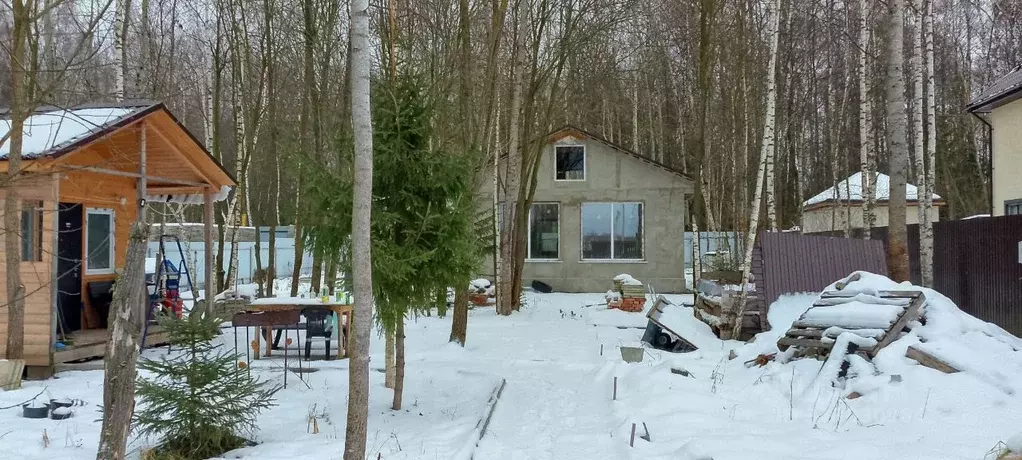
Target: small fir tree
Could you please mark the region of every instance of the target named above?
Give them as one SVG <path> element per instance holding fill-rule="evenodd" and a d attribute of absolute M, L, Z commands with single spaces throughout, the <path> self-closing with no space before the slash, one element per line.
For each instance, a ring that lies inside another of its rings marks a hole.
<path fill-rule="evenodd" d="M 236 352 L 212 341 L 218 335 L 222 320 L 207 312 L 181 317 L 162 316 L 160 322 L 176 349 L 173 353 L 141 361 L 139 367 L 149 375 L 139 378 L 137 394 L 141 403 L 141 409 L 136 410 L 135 425 L 141 435 L 162 437 L 162 441 L 155 450 L 157 458 L 176 459 L 203 459 L 217 456 L 227 451 L 241 447 L 246 443 L 243 436 L 251 434 L 256 428 L 255 421 L 259 412 L 273 405 L 273 395 L 279 389 L 252 377 L 250 371 L 239 369 L 239 358 Z"/>

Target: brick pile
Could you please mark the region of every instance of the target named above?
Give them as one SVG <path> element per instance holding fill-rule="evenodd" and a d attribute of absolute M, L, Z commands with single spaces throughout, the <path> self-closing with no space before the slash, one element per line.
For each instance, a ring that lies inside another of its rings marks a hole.
<path fill-rule="evenodd" d="M 620 275 L 614 279 L 615 290 L 608 292 L 607 300 L 609 308 L 616 308 L 628 312 L 642 312 L 646 302 L 646 292 L 642 283 L 627 275 Z"/>

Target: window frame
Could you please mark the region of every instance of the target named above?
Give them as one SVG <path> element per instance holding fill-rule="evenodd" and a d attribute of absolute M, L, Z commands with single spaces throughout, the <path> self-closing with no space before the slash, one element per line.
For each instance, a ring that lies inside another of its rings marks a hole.
<path fill-rule="evenodd" d="M 41 262 L 43 253 L 43 213 L 45 205 L 43 201 L 37 200 L 35 201 L 26 201 L 22 202 L 21 211 L 22 227 L 24 224 L 24 220 L 26 216 L 26 211 L 30 213 L 33 224 L 30 230 L 31 236 L 34 240 L 33 249 L 34 252 L 29 259 L 27 257 L 24 245 L 25 238 L 23 226 L 21 238 L 22 242 L 21 253 L 21 262 L 26 263 Z"/>
<path fill-rule="evenodd" d="M 645 255 L 645 245 L 646 227 L 645 220 L 646 216 L 645 209 L 645 203 L 641 201 L 587 201 L 581 203 L 579 207 L 579 220 L 580 228 L 579 251 L 580 262 L 591 263 L 642 263 L 646 262 Z M 615 237 L 613 205 L 621 205 L 630 204 L 635 204 L 639 205 L 641 214 L 640 225 L 642 232 L 640 239 L 641 245 L 641 258 L 617 258 L 614 254 L 614 243 Z M 586 204 L 611 204 L 610 243 L 610 258 L 589 258 L 585 257 L 584 246 L 584 209 Z"/>
<path fill-rule="evenodd" d="M 560 202 L 533 202 L 530 207 L 527 222 L 527 241 L 526 262 L 557 262 L 561 260 L 560 256 L 561 224 L 561 216 L 562 206 Z M 532 257 L 532 246 L 531 241 L 532 235 L 533 213 L 533 208 L 537 205 L 552 205 L 556 206 L 557 224 L 557 257 L 553 258 L 542 258 Z"/>
<path fill-rule="evenodd" d="M 83 262 L 84 262 L 86 275 L 106 275 L 115 273 L 116 250 L 116 242 L 115 238 L 116 230 L 116 215 L 114 210 L 109 208 L 85 208 L 85 214 L 84 237 L 85 241 Z M 109 216 L 110 224 L 109 237 L 109 268 L 90 268 L 89 263 L 90 256 L 89 237 L 89 220 L 92 215 L 102 215 Z"/>
<path fill-rule="evenodd" d="M 1015 199 L 1011 200 L 1004 200 L 1004 215 L 1022 215 L 1022 199 Z M 1009 209 L 1014 208 L 1018 209 L 1018 213 L 1013 214 L 1009 212 Z"/>
<path fill-rule="evenodd" d="M 564 144 L 554 145 L 553 154 L 554 155 L 553 162 L 554 167 L 553 170 L 553 177 L 555 182 L 585 182 L 588 176 L 587 148 L 585 144 L 576 144 Z M 558 167 L 557 157 L 559 148 L 572 148 L 577 147 L 582 148 L 583 157 L 582 162 L 582 179 L 557 179 Z"/>

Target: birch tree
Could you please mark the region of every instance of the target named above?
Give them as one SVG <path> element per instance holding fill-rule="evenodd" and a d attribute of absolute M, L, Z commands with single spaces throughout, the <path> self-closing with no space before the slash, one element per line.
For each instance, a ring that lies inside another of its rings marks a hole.
<path fill-rule="evenodd" d="M 875 210 L 875 158 L 872 152 L 873 146 L 873 137 L 871 91 L 868 71 L 869 67 L 870 33 L 869 22 L 870 0 L 860 0 L 859 4 L 858 65 L 858 77 L 860 102 L 859 107 L 859 126 L 861 183 L 863 227 L 863 237 L 868 240 L 876 221 Z"/>
<path fill-rule="evenodd" d="M 906 102 L 903 59 L 904 41 L 904 18 L 905 0 L 889 0 L 889 26 L 888 37 L 889 59 L 887 65 L 886 83 L 887 89 L 887 142 L 890 159 L 890 183 L 888 209 L 889 215 L 888 264 L 892 278 L 896 281 L 907 281 L 909 277 L 909 262 L 907 249 L 906 220 L 906 186 L 909 155 L 909 148 L 907 144 L 907 125 Z"/>
<path fill-rule="evenodd" d="M 116 0 L 115 10 L 114 33 L 114 57 L 115 85 L 114 96 L 116 100 L 121 101 L 126 97 L 127 57 L 127 48 L 125 44 L 129 23 L 130 25 L 130 0 Z"/>
<path fill-rule="evenodd" d="M 923 0 L 913 0 L 912 11 L 912 50 L 910 60 L 910 72 L 913 86 L 912 117 L 912 146 L 917 194 L 915 202 L 919 225 L 918 229 L 921 243 L 924 232 L 924 222 L 929 222 L 927 211 L 922 204 L 922 199 L 929 194 L 926 184 L 927 173 L 925 167 L 924 104 L 923 46 Z M 932 254 L 925 253 L 932 250 L 932 244 L 928 249 L 920 243 L 919 250 L 920 260 L 932 259 Z M 925 286 L 931 286 L 924 282 Z"/>
<path fill-rule="evenodd" d="M 350 7 L 351 29 L 351 101 L 354 148 L 354 181 L 352 225 L 352 241 L 354 284 L 354 327 L 349 372 L 349 390 L 344 460 L 364 460 L 366 452 L 369 394 L 369 345 L 372 325 L 373 297 L 372 290 L 371 233 L 370 218 L 372 204 L 373 138 L 370 99 L 371 46 L 369 34 L 369 0 L 352 0 Z"/>
<path fill-rule="evenodd" d="M 925 43 L 926 63 L 925 69 L 926 93 L 926 144 L 924 174 L 925 191 L 917 204 L 926 218 L 920 220 L 920 255 L 921 283 L 925 286 L 933 288 L 934 279 L 933 266 L 934 242 L 933 225 L 929 218 L 933 208 L 933 198 L 936 170 L 936 139 L 937 133 L 934 70 L 933 4 L 933 0 L 922 0 L 924 4 L 922 15 L 922 26 Z"/>
<path fill-rule="evenodd" d="M 725 322 L 725 324 L 733 324 L 732 338 L 740 337 L 744 313 L 748 299 L 748 284 L 750 280 L 752 258 L 759 222 L 760 209 L 765 179 L 768 175 L 767 168 L 772 163 L 775 150 L 776 82 L 777 55 L 779 42 L 779 32 L 780 0 L 774 0 L 770 6 L 768 23 L 769 51 L 766 90 L 766 109 L 762 142 L 762 150 L 757 175 L 754 196 L 749 216 L 749 228 L 746 234 L 745 250 L 741 268 L 742 274 L 742 280 L 740 297 L 737 305 L 738 309 L 732 323 Z"/>

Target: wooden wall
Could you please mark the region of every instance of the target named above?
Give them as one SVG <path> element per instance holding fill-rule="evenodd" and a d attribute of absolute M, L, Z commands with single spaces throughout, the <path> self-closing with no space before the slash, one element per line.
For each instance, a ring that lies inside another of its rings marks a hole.
<path fill-rule="evenodd" d="M 86 171 L 74 171 L 61 174 L 62 178 L 59 188 L 59 202 L 80 203 L 85 208 L 105 208 L 114 210 L 114 235 L 113 248 L 115 256 L 115 269 L 120 270 L 124 266 L 131 223 L 135 220 L 137 213 L 135 205 L 136 201 L 135 179 L 124 177 Z M 84 326 L 94 327 L 96 320 L 95 313 L 92 309 L 88 298 L 86 285 L 90 282 L 114 280 L 116 274 L 86 275 L 83 265 L 82 272 L 82 300 L 86 306 L 82 321 L 89 321 Z M 86 232 L 82 231 L 82 250 L 87 252 Z"/>
<path fill-rule="evenodd" d="M 28 365 L 37 366 L 49 366 L 52 360 L 54 322 L 53 307 L 53 286 L 55 234 L 54 230 L 57 217 L 57 181 L 49 175 L 20 180 L 17 185 L 19 193 L 25 201 L 32 200 L 43 200 L 42 241 L 42 260 L 35 262 L 22 262 L 20 268 L 21 277 L 26 290 L 25 309 L 24 356 Z M 7 293 L 6 282 L 0 284 L 0 316 L 0 356 L 6 355 L 7 325 Z M 0 279 L 6 279 L 4 235 L 0 230 Z M 2 207 L 0 207 L 0 218 L 2 218 Z M 0 191 L 1 198 L 4 191 Z"/>

